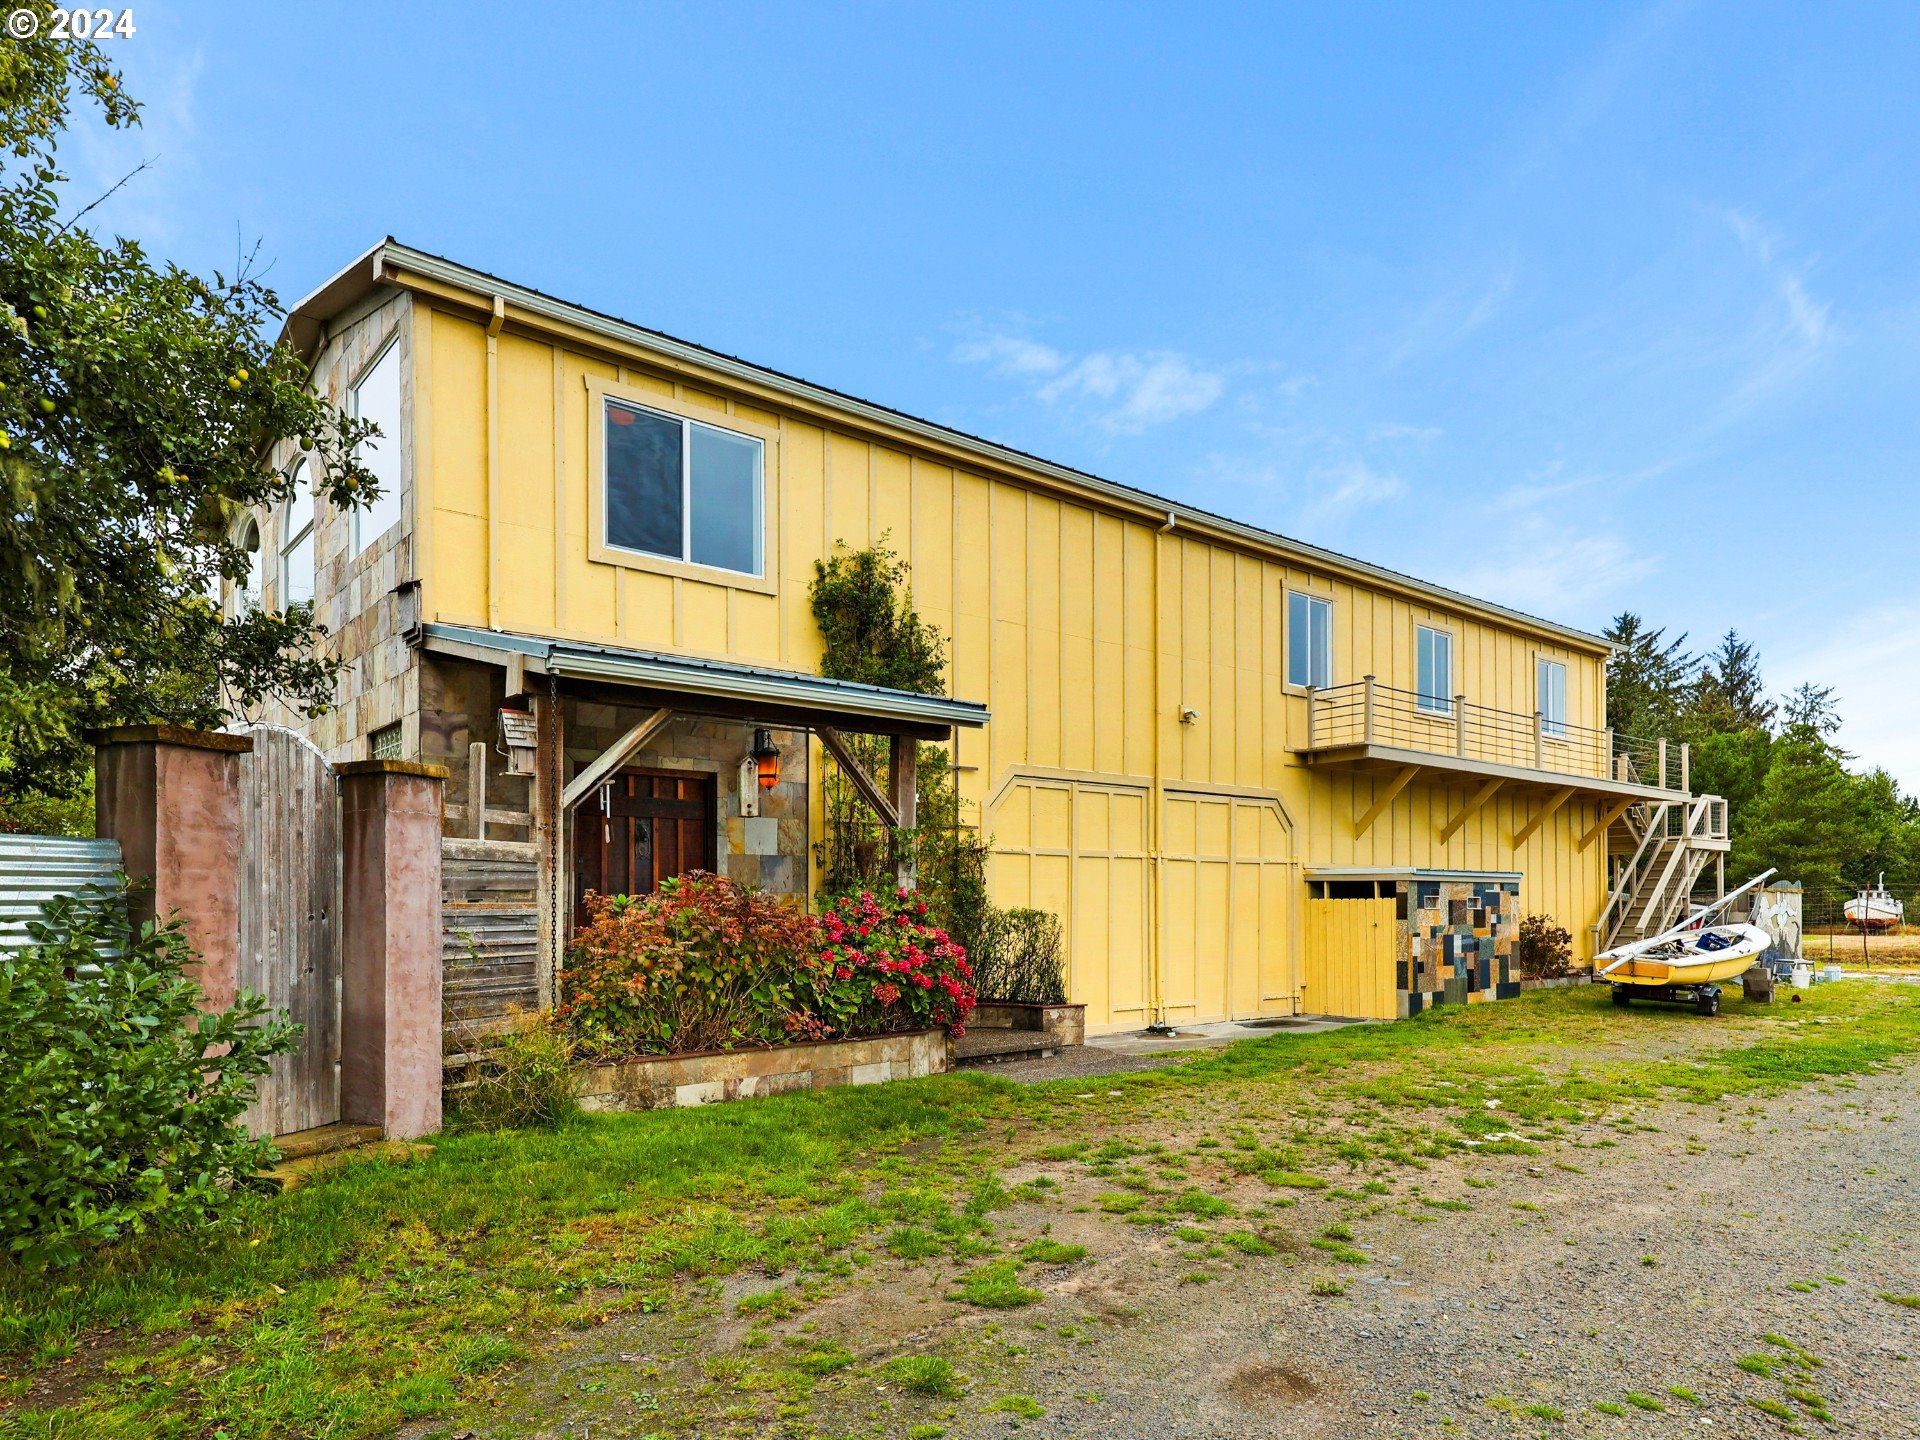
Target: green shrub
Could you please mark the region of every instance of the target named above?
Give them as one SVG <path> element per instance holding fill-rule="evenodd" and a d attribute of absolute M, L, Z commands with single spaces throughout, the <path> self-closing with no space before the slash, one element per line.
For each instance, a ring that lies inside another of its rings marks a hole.
<path fill-rule="evenodd" d="M 177 922 L 131 928 L 124 882 L 116 892 L 54 899 L 29 926 L 33 944 L 0 958 L 0 1241 L 25 1268 L 71 1264 L 88 1248 L 133 1235 L 213 1222 L 226 1215 L 273 1154 L 270 1141 L 250 1139 L 240 1121 L 273 1057 L 291 1047 L 299 1028 L 268 1016 L 265 1000 L 243 992 L 225 1012 L 202 1011 L 202 991 L 184 972 L 196 956 Z"/>
<path fill-rule="evenodd" d="M 1520 975 L 1528 979 L 1560 978 L 1573 972 L 1571 934 L 1547 914 L 1531 914 L 1521 920 L 1513 947 L 1513 962 Z"/>
<path fill-rule="evenodd" d="M 1067 997 L 1061 924 L 1052 913 L 1034 909 L 996 911 L 989 917 L 985 947 L 977 959 L 975 980 L 978 993 L 987 999 L 1045 1004 L 1065 1003 Z"/>
<path fill-rule="evenodd" d="M 471 1083 L 457 1093 L 454 1120 L 462 1128 L 481 1130 L 552 1128 L 578 1112 L 578 1083 L 565 1037 L 551 1026 L 542 1025 L 507 1035 L 489 1049 L 471 1073 Z"/>
<path fill-rule="evenodd" d="M 961 1380 L 955 1373 L 950 1362 L 943 1357 L 923 1354 L 899 1356 L 887 1362 L 883 1368 L 885 1375 L 909 1393 L 929 1397 L 953 1397 L 961 1393 Z"/>

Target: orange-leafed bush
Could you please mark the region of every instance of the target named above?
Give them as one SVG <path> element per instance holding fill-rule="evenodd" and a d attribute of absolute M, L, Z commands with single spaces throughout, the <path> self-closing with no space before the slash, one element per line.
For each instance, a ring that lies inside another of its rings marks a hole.
<path fill-rule="evenodd" d="M 602 1059 L 779 1043 L 806 1029 L 796 1011 L 795 984 L 818 949 L 819 922 L 792 902 L 737 885 L 724 877 L 701 873 L 669 880 L 651 897 L 588 897 L 589 922 L 574 935 L 564 979 L 561 1015 L 582 1052 Z"/>

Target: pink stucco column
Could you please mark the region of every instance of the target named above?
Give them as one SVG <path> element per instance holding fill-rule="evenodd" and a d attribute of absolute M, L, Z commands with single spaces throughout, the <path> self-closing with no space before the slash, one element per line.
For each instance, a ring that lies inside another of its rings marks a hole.
<path fill-rule="evenodd" d="M 345 1120 L 379 1126 L 386 1135 L 403 1138 L 437 1132 L 440 1128 L 442 1071 L 441 846 L 446 768 L 413 762 L 372 760 L 337 765 L 342 797 L 342 898 L 343 962 L 341 1098 Z"/>
<path fill-rule="evenodd" d="M 239 951 L 240 782 L 239 757 L 254 748 L 249 737 L 163 725 L 117 727 L 93 734 L 96 747 L 96 834 L 120 842 L 124 870 L 132 879 L 148 881 L 152 889 L 136 900 L 134 923 L 177 915 L 199 957 L 194 973 L 210 1010 L 231 1006 L 237 990 Z"/>

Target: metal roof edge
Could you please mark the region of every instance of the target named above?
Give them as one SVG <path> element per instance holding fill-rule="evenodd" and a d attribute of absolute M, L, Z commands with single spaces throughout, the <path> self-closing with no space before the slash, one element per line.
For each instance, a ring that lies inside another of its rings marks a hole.
<path fill-rule="evenodd" d="M 991 719 L 988 706 L 975 702 L 730 662 L 521 635 L 515 633 L 428 622 L 421 627 L 429 642 L 437 638 L 470 647 L 537 657 L 553 675 L 617 680 L 698 694 L 791 704 L 875 717 L 979 728 Z"/>
<path fill-rule="evenodd" d="M 1358 867 L 1303 867 L 1303 878 L 1310 880 L 1325 880 L 1403 878 L 1427 880 L 1523 881 L 1523 872 L 1458 869 L 1429 869 L 1405 866 L 1362 866 Z"/>

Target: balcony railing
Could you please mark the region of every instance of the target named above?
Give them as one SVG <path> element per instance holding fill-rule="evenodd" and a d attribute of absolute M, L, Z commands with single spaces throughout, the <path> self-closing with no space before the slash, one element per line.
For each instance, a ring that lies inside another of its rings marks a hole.
<path fill-rule="evenodd" d="M 1369 675 L 1362 682 L 1308 691 L 1308 752 L 1369 745 L 1446 755 L 1465 760 L 1686 792 L 1689 784 L 1689 748 L 1565 723 L 1550 723 L 1542 713 L 1524 714 L 1473 703 L 1463 694 L 1450 697 L 1431 696 L 1386 685 Z"/>

